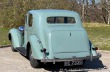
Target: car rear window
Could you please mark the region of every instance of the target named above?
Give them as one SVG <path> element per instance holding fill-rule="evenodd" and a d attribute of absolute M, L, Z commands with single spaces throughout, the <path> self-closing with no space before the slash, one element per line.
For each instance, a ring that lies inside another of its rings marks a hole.
<path fill-rule="evenodd" d="M 69 23 L 73 24 L 76 23 L 75 18 L 73 17 L 48 17 L 47 19 L 47 23 L 52 24 L 71 24 Z"/>

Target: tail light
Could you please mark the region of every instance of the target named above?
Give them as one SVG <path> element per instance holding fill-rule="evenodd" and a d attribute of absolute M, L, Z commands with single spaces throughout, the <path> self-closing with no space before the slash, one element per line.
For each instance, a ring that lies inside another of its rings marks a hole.
<path fill-rule="evenodd" d="M 99 50 L 99 48 L 97 47 L 91 49 L 95 50 Z"/>
<path fill-rule="evenodd" d="M 44 52 L 45 53 L 46 52 L 46 48 L 44 48 L 40 50 L 42 51 L 40 52 Z"/>

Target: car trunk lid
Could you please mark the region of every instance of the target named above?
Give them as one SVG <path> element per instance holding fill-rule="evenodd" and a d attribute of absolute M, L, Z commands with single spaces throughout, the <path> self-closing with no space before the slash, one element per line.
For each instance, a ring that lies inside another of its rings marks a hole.
<path fill-rule="evenodd" d="M 90 55 L 88 38 L 85 30 L 73 30 L 75 31 L 68 30 L 70 31 L 66 30 L 67 31 L 61 30 L 54 30 L 56 31 L 52 31 L 52 49 L 53 53 L 56 58 L 70 58 L 74 56 L 79 57 L 89 56 Z"/>

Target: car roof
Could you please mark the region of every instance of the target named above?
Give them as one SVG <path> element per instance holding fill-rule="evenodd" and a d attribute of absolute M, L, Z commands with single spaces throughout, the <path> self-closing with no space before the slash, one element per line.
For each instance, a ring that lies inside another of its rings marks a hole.
<path fill-rule="evenodd" d="M 77 13 L 74 11 L 67 10 L 63 10 L 51 9 L 45 9 L 41 10 L 30 10 L 29 13 L 36 14 L 37 13 L 41 13 L 39 14 L 44 13 L 60 13 L 58 12 L 67 13 Z"/>

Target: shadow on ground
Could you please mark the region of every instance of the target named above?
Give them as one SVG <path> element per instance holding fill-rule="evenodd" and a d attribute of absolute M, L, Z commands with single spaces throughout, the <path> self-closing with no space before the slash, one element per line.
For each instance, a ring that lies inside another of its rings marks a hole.
<path fill-rule="evenodd" d="M 92 60 L 94 61 L 86 61 L 84 65 L 82 66 L 74 66 L 64 67 L 64 64 L 62 63 L 56 63 L 54 66 L 52 63 L 48 63 L 40 67 L 43 68 L 48 71 L 51 72 L 60 72 L 58 71 L 65 72 L 83 72 L 94 71 L 95 70 L 96 71 L 104 69 L 102 70 L 107 69 L 108 69 L 107 66 L 104 66 L 101 60 L 97 59 Z M 28 60 L 26 57 L 25 58 Z M 21 55 L 22 55 L 22 54 L 21 53 Z"/>
<path fill-rule="evenodd" d="M 44 65 L 44 69 L 48 71 L 57 72 L 61 71 L 66 72 L 72 72 L 70 71 L 74 72 L 72 71 L 79 72 L 87 72 L 93 70 L 93 71 L 96 70 L 107 69 L 107 67 L 103 65 L 102 61 L 99 60 L 99 59 L 95 59 L 92 61 L 86 61 L 84 65 L 82 66 L 77 66 L 65 67 L 64 68 L 63 63 L 57 64 L 56 65 L 48 64 Z"/>

